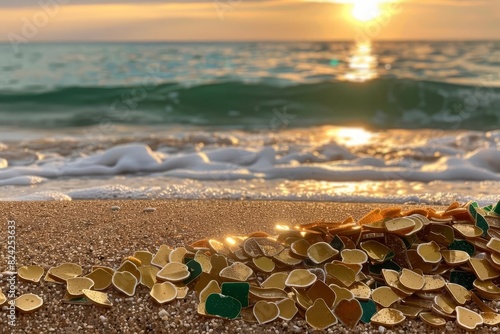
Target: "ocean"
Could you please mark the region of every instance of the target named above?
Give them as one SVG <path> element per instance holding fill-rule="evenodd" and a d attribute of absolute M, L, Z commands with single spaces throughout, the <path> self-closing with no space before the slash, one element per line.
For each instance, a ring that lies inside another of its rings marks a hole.
<path fill-rule="evenodd" d="M 161 199 L 177 198 L 303 200 L 442 204 L 473 199 L 486 204 L 497 201 L 500 178 L 500 42 L 424 42 L 375 42 L 370 45 L 347 42 L 185 43 L 33 43 L 24 45 L 17 54 L 9 44 L 0 44 L 0 200 L 59 200 L 128 198 Z"/>

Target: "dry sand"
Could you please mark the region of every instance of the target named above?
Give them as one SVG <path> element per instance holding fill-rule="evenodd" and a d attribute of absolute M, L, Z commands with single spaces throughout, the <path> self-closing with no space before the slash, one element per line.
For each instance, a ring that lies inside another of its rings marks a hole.
<path fill-rule="evenodd" d="M 230 234 L 244 234 L 255 231 L 273 232 L 274 225 L 278 223 L 299 224 L 319 220 L 338 221 L 350 215 L 358 219 L 374 207 L 384 207 L 389 205 L 311 202 L 245 201 L 129 201 L 23 202 L 0 202 L 0 272 L 7 270 L 6 244 L 7 240 L 7 220 L 16 221 L 16 254 L 17 266 L 37 264 L 47 269 L 65 262 L 79 263 L 87 274 L 93 264 L 118 267 L 123 258 L 139 250 L 149 250 L 154 254 L 160 245 L 180 246 L 205 237 L 219 237 Z M 129 298 L 110 287 L 107 291 L 115 307 L 108 309 L 92 306 L 70 305 L 60 303 L 64 293 L 64 286 L 46 282 L 28 283 L 17 280 L 18 294 L 30 292 L 40 295 L 44 301 L 43 308 L 31 314 L 17 314 L 15 327 L 8 326 L 5 307 L 0 313 L 0 333 L 176 333 L 231 333 L 239 331 L 254 333 L 314 332 L 299 316 L 287 322 L 278 320 L 266 325 L 201 317 L 196 313 L 197 299 L 191 291 L 186 299 L 160 306 L 153 302 L 146 287 L 139 286 L 134 297 Z M 339 324 L 324 331 L 330 333 L 458 333 L 463 332 L 450 321 L 443 330 L 435 330 L 419 321 L 410 320 L 392 330 L 360 324 L 352 331 Z M 0 285 L 5 294 L 7 287 L 6 274 L 0 280 Z M 482 327 L 479 332 L 493 331 L 497 328 Z M 119 206 L 121 210 L 113 211 L 112 206 Z M 157 209 L 145 212 L 146 207 Z"/>

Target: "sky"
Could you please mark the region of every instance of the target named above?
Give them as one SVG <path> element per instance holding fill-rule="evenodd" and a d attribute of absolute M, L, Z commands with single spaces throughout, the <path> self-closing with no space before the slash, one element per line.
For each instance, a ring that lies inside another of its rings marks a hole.
<path fill-rule="evenodd" d="M 500 0 L 256 0 L 165 0 L 161 1 L 101 0 L 10 0 L 0 3 L 0 41 L 23 43 L 30 41 L 233 41 L 296 40 L 300 41 L 317 40 L 350 40 L 357 39 L 384 40 L 482 40 L 500 39 Z"/>

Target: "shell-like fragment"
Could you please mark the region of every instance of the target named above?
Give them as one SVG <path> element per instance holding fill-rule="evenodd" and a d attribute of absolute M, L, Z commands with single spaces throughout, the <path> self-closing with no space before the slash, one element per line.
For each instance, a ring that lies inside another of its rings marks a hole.
<path fill-rule="evenodd" d="M 22 295 L 15 299 L 15 307 L 22 312 L 27 313 L 29 313 L 35 311 L 41 307 L 42 307 L 43 303 L 43 299 L 36 295 L 31 293 L 27 293 Z"/>
<path fill-rule="evenodd" d="M 153 285 L 153 287 L 150 292 L 150 295 L 157 303 L 162 304 L 170 302 L 177 298 L 177 289 L 175 285 L 170 282 L 164 282 L 162 283 L 157 283 Z"/>

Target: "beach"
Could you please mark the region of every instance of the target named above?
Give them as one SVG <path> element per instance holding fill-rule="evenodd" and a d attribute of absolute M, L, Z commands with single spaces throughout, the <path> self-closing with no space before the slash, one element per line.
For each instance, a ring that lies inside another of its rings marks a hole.
<path fill-rule="evenodd" d="M 1 3 L 0 44 L 0 333 L 145 333 L 211 333 L 460 334 L 466 329 L 482 333 L 498 333 L 500 323 L 500 42 L 497 35 L 500 1 L 404 0 L 210 0 L 164 1 L 94 0 L 50 1 L 20 0 Z"/>
<path fill-rule="evenodd" d="M 80 44 L 76 43 L 32 44 L 23 48 L 25 57 L 11 57 L 9 44 L 0 44 L 0 50 L 9 65 L 0 68 L 0 77 L 11 78 L 0 82 L 0 265 L 2 291 L 6 294 L 14 269 L 27 265 L 40 265 L 45 271 L 64 263 L 78 263 L 87 275 L 95 265 L 117 269 L 124 259 L 143 249 L 155 254 L 161 245 L 180 247 L 201 239 L 245 235 L 257 231 L 274 235 L 276 224 L 292 226 L 318 221 L 339 222 L 349 217 L 358 220 L 374 208 L 401 206 L 407 209 L 425 206 L 439 209 L 455 201 L 482 206 L 497 203 L 500 180 L 500 117 L 498 111 L 500 88 L 497 63 L 489 59 L 500 52 L 499 42 L 427 42 L 153 43 Z M 38 283 L 16 280 L 17 295 L 33 293 L 44 299 L 42 308 L 31 314 L 16 313 L 14 333 L 226 333 L 239 332 L 297 333 L 314 332 L 301 314 L 289 321 L 275 320 L 268 324 L 204 317 L 198 314 L 198 297 L 191 288 L 187 297 L 159 307 L 142 284 L 131 298 L 112 287 L 106 289 L 113 308 L 63 303 L 64 286 L 42 280 Z M 326 329 L 330 333 L 429 333 L 433 329 L 419 320 L 408 319 L 393 329 L 360 323 L 352 330 L 339 323 Z M 453 320 L 435 333 L 461 332 Z M 496 331 L 497 327 L 481 326 L 481 332 Z M 7 317 L 0 318 L 0 333 L 7 324 Z M 15 240 L 15 251 L 5 245 Z M 441 246 L 449 246 L 443 238 L 438 240 Z"/>
<path fill-rule="evenodd" d="M 200 201 L 196 200 L 154 201 L 111 201 L 36 202 L 1 202 L 0 209 L 2 247 L 5 247 L 7 221 L 15 221 L 16 261 L 18 266 L 36 264 L 41 265 L 45 270 L 65 262 L 74 262 L 81 265 L 85 274 L 89 272 L 92 265 L 102 265 L 117 268 L 124 258 L 139 250 L 148 250 L 154 253 L 162 243 L 174 247 L 190 244 L 195 240 L 212 237 L 219 237 L 262 231 L 272 234 L 276 224 L 301 224 L 316 221 L 340 221 L 350 216 L 357 220 L 374 208 L 387 208 L 390 204 L 265 201 Z M 111 287 L 106 290 L 114 306 L 109 309 L 100 307 L 62 304 L 65 286 L 46 282 L 42 279 L 40 283 L 29 283 L 18 280 L 19 294 L 31 292 L 40 295 L 44 301 L 42 308 L 31 314 L 17 313 L 16 326 L 12 333 L 51 333 L 231 333 L 239 331 L 258 333 L 314 332 L 299 315 L 290 321 L 276 320 L 268 324 L 262 325 L 242 321 L 203 317 L 196 313 L 198 299 L 191 290 L 185 299 L 161 306 L 153 302 L 146 287 L 139 286 L 134 297 L 127 297 Z M 338 324 L 325 331 L 329 333 L 458 333 L 463 331 L 449 320 L 444 329 L 434 330 L 419 320 L 407 320 L 403 324 L 387 330 L 378 326 L 359 324 L 352 330 Z M 483 333 L 494 332 L 499 328 L 482 326 L 479 330 Z M 7 277 L 4 273 L 1 283 L 2 288 L 5 293 Z M 6 317 L 1 317 L 0 326 L 6 328 Z M 4 264 L 6 251 L 2 250 L 0 259 Z M 403 209 L 412 209 L 419 206 L 406 205 Z"/>

